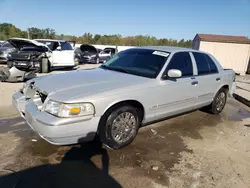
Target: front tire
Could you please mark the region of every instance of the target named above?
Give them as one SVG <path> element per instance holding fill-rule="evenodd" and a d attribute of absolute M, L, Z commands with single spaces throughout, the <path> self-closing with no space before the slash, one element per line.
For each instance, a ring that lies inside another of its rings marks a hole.
<path fill-rule="evenodd" d="M 99 64 L 100 62 L 100 60 L 98 56 L 96 59 L 96 64 Z"/>
<path fill-rule="evenodd" d="M 43 58 L 41 63 L 40 64 L 40 73 L 49 73 L 50 69 L 50 64 L 48 59 L 47 58 Z"/>
<path fill-rule="evenodd" d="M 228 91 L 226 88 L 221 88 L 217 93 L 214 98 L 213 102 L 212 103 L 209 107 L 209 111 L 213 114 L 218 114 L 222 112 L 226 104 Z"/>
<path fill-rule="evenodd" d="M 137 109 L 132 106 L 128 105 L 121 105 L 123 106 L 118 106 L 110 110 L 106 113 L 105 113 L 100 122 L 98 133 L 103 144 L 110 148 L 115 149 L 119 149 L 124 147 L 128 145 L 133 141 L 136 136 L 137 135 L 140 124 L 140 119 L 139 114 Z"/>

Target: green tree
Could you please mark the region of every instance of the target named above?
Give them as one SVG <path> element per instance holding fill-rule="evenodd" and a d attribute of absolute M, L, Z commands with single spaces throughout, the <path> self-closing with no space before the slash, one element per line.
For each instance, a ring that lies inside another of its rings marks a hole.
<path fill-rule="evenodd" d="M 94 35 L 88 32 L 87 32 L 80 36 L 67 35 L 61 34 L 56 34 L 55 29 L 49 28 L 42 29 L 35 27 L 28 28 L 30 39 L 42 38 L 55 39 L 60 39 L 74 41 L 81 44 L 85 43 L 90 44 L 95 44 L 118 45 L 137 46 L 158 45 L 177 46 L 190 48 L 192 45 L 192 40 L 188 40 L 182 39 L 178 41 L 173 39 L 162 38 L 158 39 L 155 37 L 147 35 L 128 36 L 124 37 L 119 34 L 109 35 L 104 35 L 96 34 Z M 27 30 L 23 31 L 12 24 L 8 23 L 0 23 L 0 40 L 5 40 L 11 37 L 18 37 L 27 38 L 28 36 Z"/>

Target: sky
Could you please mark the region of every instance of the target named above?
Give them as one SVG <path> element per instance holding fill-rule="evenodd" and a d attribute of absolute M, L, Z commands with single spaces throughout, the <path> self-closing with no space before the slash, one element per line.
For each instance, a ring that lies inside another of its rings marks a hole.
<path fill-rule="evenodd" d="M 11 23 L 24 30 L 29 27 L 48 28 L 54 28 L 58 34 L 65 34 L 78 36 L 88 32 L 95 34 L 121 34 L 122 36 L 149 35 L 159 38 L 186 39 L 193 39 L 196 33 L 232 35 L 241 36 L 248 36 L 250 39 L 250 0 L 191 0 L 193 1 L 185 0 L 118 0 L 0 0 L 0 23 L 6 22 Z"/>

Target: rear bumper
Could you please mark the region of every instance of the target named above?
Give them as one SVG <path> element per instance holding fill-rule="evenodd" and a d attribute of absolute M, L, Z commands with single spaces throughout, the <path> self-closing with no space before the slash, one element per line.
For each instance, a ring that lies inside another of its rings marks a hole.
<path fill-rule="evenodd" d="M 32 100 L 25 100 L 24 95 L 20 92 L 18 92 L 13 95 L 13 106 L 19 111 L 21 115 L 27 122 L 30 127 L 44 139 L 50 143 L 56 145 L 66 145 L 79 143 L 81 142 L 93 140 L 96 134 L 98 125 L 99 123 L 100 117 L 89 116 L 85 116 L 77 118 L 59 118 L 48 113 L 43 111 L 39 110 Z"/>
<path fill-rule="evenodd" d="M 230 88 L 229 89 L 229 96 L 232 97 L 233 97 L 234 92 L 235 94 L 236 88 L 236 82 L 233 82 Z"/>

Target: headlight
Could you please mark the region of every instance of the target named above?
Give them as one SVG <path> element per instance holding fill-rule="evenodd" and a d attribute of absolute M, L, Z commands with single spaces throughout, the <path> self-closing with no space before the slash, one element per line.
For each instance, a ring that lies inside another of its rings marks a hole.
<path fill-rule="evenodd" d="M 50 100 L 49 100 L 46 105 L 45 107 L 45 111 L 51 114 L 58 116 L 59 111 L 61 104 L 61 103 Z"/>
<path fill-rule="evenodd" d="M 95 111 L 94 108 L 94 106 L 90 103 L 85 103 L 69 104 L 65 104 L 50 100 L 49 100 L 47 104 L 46 103 L 45 111 L 56 116 L 61 117 L 75 117 L 89 115 L 93 115 Z"/>

